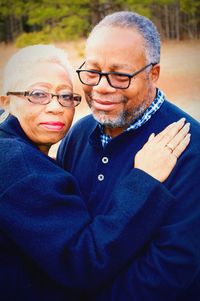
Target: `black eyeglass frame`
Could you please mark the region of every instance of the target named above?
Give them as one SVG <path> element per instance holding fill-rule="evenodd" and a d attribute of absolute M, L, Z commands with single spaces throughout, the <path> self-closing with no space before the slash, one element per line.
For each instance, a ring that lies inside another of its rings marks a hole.
<path fill-rule="evenodd" d="M 84 66 L 84 65 L 86 62 L 85 60 L 84 62 L 76 71 L 79 77 L 79 79 L 84 85 L 91 86 L 97 86 L 99 83 L 103 75 L 104 76 L 105 76 L 110 86 L 117 89 L 128 89 L 130 85 L 131 81 L 132 78 L 137 75 L 143 71 L 147 68 L 151 66 L 153 66 L 157 64 L 158 63 L 150 63 L 146 65 L 140 69 L 131 74 L 124 73 L 118 72 L 101 72 L 93 70 L 80 69 Z M 109 75 L 116 75 L 123 76 L 127 76 L 129 80 L 128 85 L 125 87 L 119 87 L 112 85 L 112 84 L 109 78 Z M 97 74 L 99 75 L 99 79 L 97 83 L 95 84 L 87 84 L 83 82 L 81 78 L 80 73 L 83 72 L 83 71 L 92 73 Z"/>
<path fill-rule="evenodd" d="M 76 101 L 78 103 L 74 103 L 74 106 L 64 105 L 60 102 L 60 98 L 62 95 L 50 93 L 45 91 L 42 91 L 50 96 L 49 101 L 44 103 L 36 102 L 31 101 L 28 97 L 29 96 L 33 96 L 30 94 L 34 91 L 25 91 L 23 92 L 7 92 L 6 94 L 7 96 L 12 95 L 19 96 L 23 96 L 27 97 L 28 101 L 34 104 L 39 104 L 44 105 L 48 104 L 52 101 L 53 97 L 57 97 L 57 99 L 60 105 L 64 107 L 75 107 L 79 105 L 81 101 L 81 97 L 82 98 L 80 94 L 74 93 L 64 94 L 70 96 L 75 99 L 76 98 L 77 98 Z"/>

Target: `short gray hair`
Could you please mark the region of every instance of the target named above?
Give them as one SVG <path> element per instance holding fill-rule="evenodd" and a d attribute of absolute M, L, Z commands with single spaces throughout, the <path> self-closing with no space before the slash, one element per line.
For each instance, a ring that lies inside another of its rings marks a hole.
<path fill-rule="evenodd" d="M 11 57 L 6 65 L 4 72 L 3 85 L 3 90 L 4 96 L 8 91 L 12 91 L 19 84 L 22 79 L 24 75 L 23 75 L 25 70 L 31 70 L 31 66 L 38 63 L 43 62 L 50 62 L 58 64 L 62 66 L 72 80 L 72 68 L 67 58 L 67 53 L 63 50 L 52 45 L 47 45 L 39 44 L 25 47 L 21 49 L 17 52 Z"/>
<path fill-rule="evenodd" d="M 89 39 L 93 34 L 94 32 L 100 28 L 105 27 L 113 27 L 130 28 L 128 29 L 134 28 L 140 33 L 144 40 L 145 44 L 145 48 L 147 63 L 151 63 L 155 64 L 160 62 L 160 36 L 155 25 L 147 18 L 134 12 L 124 11 L 116 12 L 112 14 L 108 15 L 99 22 L 93 29 L 90 34 Z"/>

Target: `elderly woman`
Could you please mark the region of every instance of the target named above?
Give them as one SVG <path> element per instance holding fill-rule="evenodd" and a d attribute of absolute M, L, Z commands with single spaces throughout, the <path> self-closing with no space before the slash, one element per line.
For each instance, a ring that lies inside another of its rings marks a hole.
<path fill-rule="evenodd" d="M 1 98 L 1 105 L 10 115 L 0 124 L 0 169 L 1 173 L 0 190 L 0 232 L 1 255 L 0 282 L 1 300 L 71 300 L 82 300 L 85 293 L 90 294 L 101 285 L 116 275 L 130 259 L 137 255 L 137 253 L 154 233 L 158 219 L 154 222 L 154 217 L 159 211 L 160 221 L 167 212 L 168 208 L 173 205 L 173 199 L 165 189 L 161 182 L 165 180 L 178 160 L 170 151 L 166 151 L 166 142 L 176 142 L 177 147 L 174 152 L 178 158 L 189 142 L 188 128 L 184 126 L 184 120 L 175 123 L 156 136 L 152 135 L 141 151 L 137 154 L 135 162 L 136 166 L 124 180 L 121 184 L 120 190 L 116 189 L 108 200 L 107 207 L 103 209 L 102 215 L 91 217 L 81 196 L 76 180 L 72 175 L 61 169 L 53 159 L 48 156 L 49 147 L 64 137 L 72 122 L 75 108 L 81 102 L 81 96 L 74 93 L 71 77 L 71 68 L 63 51 L 52 46 L 37 45 L 24 48 L 12 57 L 6 66 L 4 81 L 4 94 Z M 145 218 L 152 219 L 152 224 L 147 226 L 143 232 L 147 235 L 140 237 L 134 235 Z M 153 163 L 144 159 L 153 152 L 156 159 Z M 124 199 L 123 192 L 132 196 L 131 202 Z M 166 163 L 164 168 L 159 168 L 164 159 Z M 144 193 L 143 189 L 144 185 L 148 186 Z"/>

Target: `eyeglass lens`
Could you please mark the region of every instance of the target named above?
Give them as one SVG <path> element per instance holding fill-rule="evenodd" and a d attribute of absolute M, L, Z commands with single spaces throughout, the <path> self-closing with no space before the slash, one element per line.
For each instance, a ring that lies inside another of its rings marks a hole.
<path fill-rule="evenodd" d="M 121 74 L 114 74 L 110 73 L 112 74 L 103 74 L 107 79 L 110 85 L 117 88 L 125 88 L 129 85 L 130 79 L 128 76 Z M 87 71 L 82 71 L 82 69 L 79 73 L 80 78 L 81 80 L 84 84 L 93 86 L 98 85 L 99 82 L 102 76 L 102 74 L 97 72 Z"/>
<path fill-rule="evenodd" d="M 51 101 L 52 97 L 57 97 L 57 98 L 59 102 L 62 106 L 71 107 L 77 106 L 80 102 L 81 99 L 79 95 L 67 93 L 56 95 L 40 90 L 35 90 L 31 92 L 28 97 L 30 101 L 34 103 L 47 104 Z"/>

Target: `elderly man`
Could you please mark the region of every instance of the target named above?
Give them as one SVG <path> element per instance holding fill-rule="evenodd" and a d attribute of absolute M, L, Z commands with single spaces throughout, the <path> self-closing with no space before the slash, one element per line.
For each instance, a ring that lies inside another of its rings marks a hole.
<path fill-rule="evenodd" d="M 173 209 L 169 212 L 158 226 L 156 235 L 146 242 L 137 255 L 113 282 L 108 284 L 93 300 L 110 301 L 166 301 L 176 300 L 198 301 L 200 297 L 200 193 L 199 185 L 200 171 L 200 128 L 199 123 L 175 106 L 167 101 L 162 91 L 156 87 L 156 82 L 159 76 L 160 68 L 160 40 L 158 32 L 152 22 L 143 16 L 130 12 L 118 12 L 104 18 L 92 31 L 87 41 L 85 61 L 77 71 L 84 90 L 87 102 L 93 114 L 85 117 L 74 126 L 60 147 L 58 157 L 60 164 L 78 177 L 84 196 L 88 200 L 87 204 L 92 216 L 102 213 L 110 193 L 120 182 L 130 170 L 133 164 L 130 150 L 135 154 L 142 146 L 151 132 L 159 132 L 169 123 L 183 117 L 191 124 L 192 141 L 189 147 L 181 157 L 176 167 L 165 183 L 166 188 L 172 193 L 175 199 Z M 176 157 L 175 144 L 165 144 Z M 151 226 L 152 220 L 143 220 L 143 224 Z M 143 236 L 143 226 L 137 235 Z M 153 154 L 149 160 L 155 160 Z M 154 217 L 159 217 L 159 211 Z"/>

